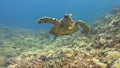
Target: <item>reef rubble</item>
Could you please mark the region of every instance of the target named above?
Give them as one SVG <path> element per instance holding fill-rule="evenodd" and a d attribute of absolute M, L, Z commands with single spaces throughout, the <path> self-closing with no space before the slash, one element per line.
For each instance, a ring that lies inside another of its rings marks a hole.
<path fill-rule="evenodd" d="M 118 11 L 117 9 L 115 14 L 115 9 L 110 13 L 101 17 L 95 21 L 91 25 L 90 33 L 88 34 L 83 33 L 85 32 L 77 32 L 71 36 L 66 36 L 57 38 L 54 43 L 50 44 L 49 43 L 52 38 L 52 36 L 48 34 L 48 33 L 44 31 L 40 31 L 39 33 L 34 33 L 31 31 L 23 31 L 25 30 L 18 31 L 18 30 L 11 33 L 11 31 L 6 28 L 7 32 L 9 32 L 10 36 L 10 37 L 6 35 L 6 36 L 4 35 L 9 33 L 3 32 L 6 34 L 2 34 L 1 31 L 5 31 L 0 29 L 0 37 L 1 37 L 0 41 L 1 47 L 0 54 L 2 57 L 2 59 L 4 55 L 5 57 L 6 55 L 7 61 L 5 61 L 3 65 L 0 61 L 0 65 L 2 66 L 6 66 L 9 68 L 120 68 L 120 12 L 116 12 Z M 3 38 L 7 38 L 7 40 L 5 39 Z M 14 35 L 11 34 L 13 34 L 14 32 Z M 44 36 L 39 36 L 42 35 Z M 114 14 L 113 12 L 114 10 Z"/>

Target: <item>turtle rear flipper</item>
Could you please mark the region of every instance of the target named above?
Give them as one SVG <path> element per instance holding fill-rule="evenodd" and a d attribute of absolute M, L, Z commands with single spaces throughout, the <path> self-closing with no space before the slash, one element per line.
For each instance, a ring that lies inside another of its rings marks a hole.
<path fill-rule="evenodd" d="M 76 24 L 81 26 L 85 31 L 86 32 L 88 32 L 86 33 L 90 32 L 90 29 L 87 24 L 79 20 L 76 22 Z"/>
<path fill-rule="evenodd" d="M 40 18 L 37 22 L 39 24 L 44 23 L 42 22 L 47 23 L 51 23 L 55 25 L 59 25 L 59 21 L 57 19 L 49 17 L 42 17 L 44 18 Z"/>
<path fill-rule="evenodd" d="M 52 43 L 55 41 L 58 36 L 56 34 L 54 38 L 51 42 Z"/>

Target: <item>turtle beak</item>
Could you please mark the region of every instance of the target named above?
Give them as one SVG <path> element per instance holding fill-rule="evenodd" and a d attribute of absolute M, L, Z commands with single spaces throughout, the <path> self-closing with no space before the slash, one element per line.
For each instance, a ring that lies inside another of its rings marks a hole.
<path fill-rule="evenodd" d="M 72 19 L 71 18 L 72 14 L 65 14 L 64 17 L 64 21 L 68 21 Z"/>

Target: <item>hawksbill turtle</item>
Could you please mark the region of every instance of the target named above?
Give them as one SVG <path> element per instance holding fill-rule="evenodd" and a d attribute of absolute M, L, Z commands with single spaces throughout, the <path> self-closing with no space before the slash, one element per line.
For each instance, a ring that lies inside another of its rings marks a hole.
<path fill-rule="evenodd" d="M 55 40 L 57 36 L 67 35 L 71 35 L 75 32 L 79 30 L 80 26 L 84 29 L 84 31 L 88 33 L 90 30 L 88 26 L 89 25 L 87 25 L 82 21 L 80 20 L 76 21 L 72 20 L 72 14 L 65 14 L 63 18 L 59 20 L 58 20 L 55 18 L 47 17 L 47 16 L 40 18 L 37 22 L 38 24 L 45 23 L 50 23 L 54 25 L 51 29 L 49 33 L 55 35 L 55 39 L 54 37 L 53 42 Z"/>

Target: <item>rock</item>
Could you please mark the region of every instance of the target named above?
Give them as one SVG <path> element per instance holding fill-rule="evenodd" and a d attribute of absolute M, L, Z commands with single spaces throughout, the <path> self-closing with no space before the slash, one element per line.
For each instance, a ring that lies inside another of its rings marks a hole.
<path fill-rule="evenodd" d="M 73 49 L 69 48 L 65 48 L 62 50 L 62 54 L 63 52 L 67 57 L 71 57 L 75 55 Z"/>
<path fill-rule="evenodd" d="M 0 67 L 4 66 L 6 64 L 6 60 L 7 60 L 5 56 L 0 56 Z"/>
<path fill-rule="evenodd" d="M 107 64 L 100 62 L 98 59 L 94 58 L 92 60 L 94 64 L 95 62 L 95 64 L 100 66 L 100 68 L 106 68 L 107 66 Z"/>
<path fill-rule="evenodd" d="M 101 44 L 105 44 L 106 43 L 106 39 L 102 38 L 100 38 L 99 41 Z"/>
<path fill-rule="evenodd" d="M 120 68 L 120 58 L 118 59 L 117 59 L 111 67 L 112 68 Z"/>
<path fill-rule="evenodd" d="M 120 34 L 119 32 L 116 36 L 116 38 L 120 39 Z"/>

